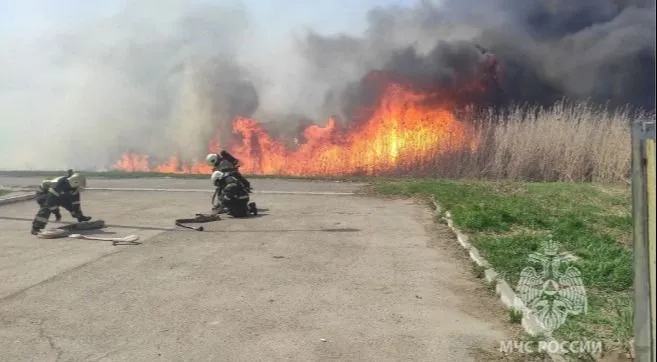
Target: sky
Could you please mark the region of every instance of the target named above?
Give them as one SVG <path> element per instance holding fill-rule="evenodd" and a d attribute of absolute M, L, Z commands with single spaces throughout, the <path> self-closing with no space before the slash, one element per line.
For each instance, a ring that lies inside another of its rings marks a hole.
<path fill-rule="evenodd" d="M 309 25 L 318 32 L 325 33 L 343 32 L 348 30 L 357 31 L 364 29 L 366 11 L 377 5 L 410 4 L 416 2 L 411 0 L 360 0 L 356 1 L 336 0 L 245 0 L 241 1 L 249 10 L 256 25 L 268 27 L 270 36 L 283 37 L 292 30 Z M 126 2 L 119 0 L 0 0 L 0 35 L 37 34 L 48 26 L 78 22 L 111 15 L 117 11 Z M 235 0 L 208 0 L 204 2 L 221 3 L 235 3 Z M 163 6 L 176 0 L 158 0 Z"/>

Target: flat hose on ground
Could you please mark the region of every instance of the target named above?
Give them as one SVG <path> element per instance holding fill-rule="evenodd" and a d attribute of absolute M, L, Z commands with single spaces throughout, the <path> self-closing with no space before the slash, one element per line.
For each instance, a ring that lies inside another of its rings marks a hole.
<path fill-rule="evenodd" d="M 191 223 L 202 223 L 221 220 L 219 214 L 196 214 L 195 218 L 184 218 L 175 220 L 175 225 L 181 227 L 198 231 L 202 231 L 204 230 L 203 226 L 193 227 L 195 226 L 186 225 L 184 224 Z"/>
<path fill-rule="evenodd" d="M 36 236 L 44 239 L 50 239 L 66 237 L 75 231 L 84 230 L 91 230 L 104 228 L 105 224 L 104 220 L 98 220 L 81 222 L 65 225 L 59 227 L 54 229 L 48 229 L 43 231 Z"/>
<path fill-rule="evenodd" d="M 59 229 L 74 231 L 77 230 L 90 230 L 104 228 L 105 224 L 104 220 L 99 219 L 97 220 L 89 221 L 74 223 L 66 225 L 59 227 Z"/>

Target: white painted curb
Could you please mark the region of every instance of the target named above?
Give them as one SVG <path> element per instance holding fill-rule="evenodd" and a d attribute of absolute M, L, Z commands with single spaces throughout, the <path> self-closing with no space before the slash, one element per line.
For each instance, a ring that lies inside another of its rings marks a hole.
<path fill-rule="evenodd" d="M 84 189 L 91 191 L 114 191 L 137 192 L 183 192 L 212 193 L 215 191 L 211 189 L 184 189 L 162 188 L 111 188 L 109 187 L 91 188 Z M 335 196 L 344 195 L 354 195 L 357 193 L 351 192 L 317 192 L 307 191 L 309 192 L 301 191 L 253 191 L 254 194 L 279 194 L 302 195 L 331 195 Z"/>
<path fill-rule="evenodd" d="M 33 192 L 28 194 L 23 194 L 16 196 L 4 197 L 0 197 L 0 205 L 4 205 L 24 201 L 30 200 L 36 198 L 36 196 Z"/>
<path fill-rule="evenodd" d="M 471 260 L 479 266 L 484 268 L 484 273 L 486 282 L 491 283 L 495 283 L 495 291 L 504 305 L 509 309 L 513 309 L 522 313 L 522 320 L 521 324 L 526 333 L 532 336 L 544 334 L 545 330 L 541 323 L 536 317 L 531 310 L 527 308 L 519 297 L 515 293 L 509 284 L 502 278 L 499 275 L 481 255 L 477 249 L 470 243 L 470 239 L 468 235 L 462 232 L 455 226 L 450 212 L 446 210 L 441 218 L 442 209 L 436 200 L 433 198 L 432 203 L 435 209 L 436 216 L 444 220 L 455 235 L 459 244 L 468 252 Z M 554 361 L 559 362 L 566 362 L 565 358 L 558 354 L 548 353 L 549 357 Z M 546 342 L 558 342 L 550 337 Z"/>

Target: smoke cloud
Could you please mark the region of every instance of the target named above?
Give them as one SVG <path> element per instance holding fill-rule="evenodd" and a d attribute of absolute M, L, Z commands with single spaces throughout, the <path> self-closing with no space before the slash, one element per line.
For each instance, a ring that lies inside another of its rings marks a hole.
<path fill-rule="evenodd" d="M 231 139 L 231 120 L 236 116 L 255 117 L 276 135 L 292 138 L 304 124 L 323 121 L 332 114 L 347 123 L 363 105 L 376 100 L 376 94 L 363 78 L 377 69 L 417 87 L 448 90 L 464 83 L 486 80 L 489 91 L 485 94 L 460 94 L 458 101 L 497 105 L 515 102 L 529 102 L 547 105 L 561 97 L 588 99 L 613 105 L 629 105 L 655 109 L 655 0 L 442 0 L 439 4 L 423 1 L 411 5 L 373 6 L 366 16 L 364 30 L 355 27 L 337 35 L 323 35 L 310 20 L 298 23 L 296 32 L 283 39 L 270 37 L 274 21 L 255 20 L 253 9 L 239 3 L 218 5 L 212 1 L 130 1 L 112 16 L 70 21 L 41 22 L 30 34 L 0 34 L 0 138 L 0 169 L 102 169 L 111 165 L 122 152 L 131 150 L 165 158 L 175 153 L 189 160 L 205 155 L 209 139 L 218 134 L 223 145 Z"/>
<path fill-rule="evenodd" d="M 511 103 L 528 103 L 549 105 L 561 98 L 584 99 L 614 107 L 627 105 L 649 109 L 655 108 L 655 1 L 586 0 L 578 1 L 556 0 L 494 0 L 483 2 L 472 0 L 443 0 L 440 7 L 425 1 L 412 8 L 376 8 L 369 13 L 369 29 L 363 37 L 324 37 L 312 34 L 306 38 L 307 57 L 316 73 L 328 78 L 340 73 L 363 74 L 372 69 L 387 70 L 421 88 L 447 89 L 488 75 L 493 77 L 483 100 L 478 94 L 461 95 L 460 100 L 489 105 L 503 105 Z M 347 118 L 352 117 L 358 104 L 369 96 L 368 84 L 352 83 L 339 92 L 333 92 L 326 102 L 328 110 Z M 496 75 L 491 74 L 491 55 L 497 62 Z M 330 54 L 329 59 L 342 59 L 339 63 L 328 64 L 323 54 Z"/>

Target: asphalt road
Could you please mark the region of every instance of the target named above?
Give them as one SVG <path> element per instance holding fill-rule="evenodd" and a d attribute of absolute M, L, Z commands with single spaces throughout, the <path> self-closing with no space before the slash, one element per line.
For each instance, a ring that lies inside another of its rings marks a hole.
<path fill-rule="evenodd" d="M 206 232 L 174 229 L 173 220 L 209 210 L 209 193 L 200 192 L 88 191 L 83 194 L 83 209 L 88 215 L 106 220 L 105 235 L 140 235 L 141 245 L 112 246 L 111 242 L 70 239 L 39 239 L 28 233 L 37 206 L 34 200 L 0 206 L 0 361 L 284 361 L 483 361 L 496 359 L 495 349 L 512 334 L 504 322 L 505 314 L 479 280 L 472 276 L 469 263 L 446 229 L 434 223 L 428 207 L 409 200 L 386 200 L 360 195 L 253 194 L 253 199 L 264 212 L 252 219 L 225 218 L 205 225 Z M 353 192 L 359 184 L 271 180 L 252 180 L 257 191 Z M 126 179 L 122 180 L 93 180 L 89 187 L 172 188 L 208 188 L 209 180 Z M 30 186 L 40 180 L 0 178 L 0 186 Z M 72 219 L 63 211 L 65 223 Z"/>

